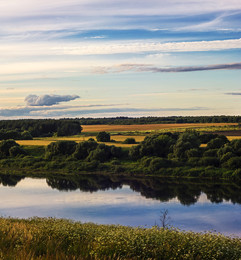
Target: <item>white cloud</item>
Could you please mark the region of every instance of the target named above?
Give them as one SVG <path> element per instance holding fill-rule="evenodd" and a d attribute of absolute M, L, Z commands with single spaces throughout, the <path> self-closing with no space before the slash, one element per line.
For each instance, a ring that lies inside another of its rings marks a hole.
<path fill-rule="evenodd" d="M 51 94 L 53 95 L 43 95 L 39 96 L 35 95 L 29 95 L 25 98 L 25 102 L 26 102 L 28 106 L 50 106 L 58 104 L 61 102 L 66 102 L 80 98 L 78 95 L 55 95 Z"/>

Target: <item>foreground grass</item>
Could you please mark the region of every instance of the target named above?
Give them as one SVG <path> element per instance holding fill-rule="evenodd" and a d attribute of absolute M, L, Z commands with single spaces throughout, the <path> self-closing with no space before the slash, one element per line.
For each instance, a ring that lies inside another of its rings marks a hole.
<path fill-rule="evenodd" d="M 231 259 L 241 259 L 241 239 L 228 237 L 219 234 L 205 233 L 182 232 L 175 230 L 165 229 L 154 227 L 150 229 L 144 228 L 135 228 L 113 225 L 98 225 L 91 223 L 82 224 L 78 222 L 72 222 L 67 220 L 47 218 L 48 219 L 36 218 L 25 220 L 0 218 L 0 258 L 3 259 L 73 259 Z"/>

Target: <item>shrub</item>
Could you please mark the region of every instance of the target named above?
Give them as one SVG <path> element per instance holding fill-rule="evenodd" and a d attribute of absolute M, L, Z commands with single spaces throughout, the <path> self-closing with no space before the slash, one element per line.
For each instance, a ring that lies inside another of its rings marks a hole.
<path fill-rule="evenodd" d="M 111 154 L 111 156 L 117 158 L 121 158 L 123 155 L 123 151 L 121 147 L 111 146 L 110 150 Z"/>
<path fill-rule="evenodd" d="M 190 157 L 188 160 L 188 164 L 194 166 L 198 166 L 199 165 L 200 157 Z"/>
<path fill-rule="evenodd" d="M 200 164 L 204 166 L 213 166 L 217 167 L 219 166 L 219 162 L 218 158 L 214 157 L 202 157 L 200 160 Z"/>
<path fill-rule="evenodd" d="M 74 141 L 56 141 L 58 142 L 53 142 L 49 144 L 46 148 L 46 156 L 47 158 L 50 157 L 57 155 L 70 155 L 75 151 L 77 143 Z"/>
<path fill-rule="evenodd" d="M 92 140 L 89 139 L 88 141 L 81 142 L 77 144 L 75 151 L 73 154 L 73 157 L 77 159 L 85 159 L 89 154 L 89 153 L 97 148 L 98 144 L 94 139 Z"/>
<path fill-rule="evenodd" d="M 216 157 L 217 155 L 218 149 L 210 149 L 206 150 L 203 154 L 203 157 Z"/>
<path fill-rule="evenodd" d="M 237 169 L 233 172 L 232 177 L 236 178 L 240 180 L 241 178 L 241 169 Z"/>
<path fill-rule="evenodd" d="M 12 146 L 9 150 L 9 155 L 13 157 L 15 157 L 21 155 L 26 155 L 26 151 L 19 146 Z"/>
<path fill-rule="evenodd" d="M 139 159 L 141 157 L 140 152 L 140 150 L 141 146 L 139 145 L 135 146 L 132 146 L 129 150 L 129 151 L 128 155 L 130 159 L 135 161 Z"/>
<path fill-rule="evenodd" d="M 232 169 L 236 169 L 241 168 L 241 157 L 235 156 L 237 157 L 233 157 L 228 160 L 227 163 L 228 168 Z"/>
<path fill-rule="evenodd" d="M 186 151 L 186 155 L 188 158 L 195 157 L 200 157 L 201 155 L 201 150 L 197 148 L 194 148 Z"/>
<path fill-rule="evenodd" d="M 31 132 L 25 131 L 21 133 L 21 139 L 24 140 L 33 140 L 33 138 L 31 134 L 29 133 Z"/>
<path fill-rule="evenodd" d="M 150 156 L 167 157 L 169 152 L 170 152 L 171 148 L 174 143 L 175 142 L 173 138 L 168 135 L 164 134 L 155 134 L 157 135 L 152 135 L 146 136 L 144 140 L 140 145 L 140 153 L 141 157 L 146 156 Z"/>
<path fill-rule="evenodd" d="M 11 140 L 3 140 L 0 144 L 0 155 L 5 156 L 9 156 L 9 152 L 10 148 L 11 148 L 15 146 L 19 146 L 19 144 L 18 144 L 13 140 L 9 139 Z"/>
<path fill-rule="evenodd" d="M 110 142 L 110 134 L 104 131 L 100 132 L 99 132 L 96 137 L 97 141 L 100 142 Z"/>
<path fill-rule="evenodd" d="M 207 143 L 207 148 L 210 149 L 216 149 L 221 148 L 224 144 L 229 142 L 227 138 L 224 136 L 220 136 L 218 137 L 214 139 L 213 139 Z"/>
<path fill-rule="evenodd" d="M 232 152 L 228 152 L 224 154 L 220 159 L 221 163 L 223 163 L 227 161 L 233 157 L 235 157 L 235 156 Z"/>
<path fill-rule="evenodd" d="M 154 172 L 160 170 L 158 169 L 162 168 L 166 167 L 170 165 L 170 163 L 167 159 L 161 158 L 155 158 L 151 160 L 149 166 L 149 170 Z"/>
<path fill-rule="evenodd" d="M 136 142 L 135 138 L 126 138 L 124 142 L 122 143 L 127 144 L 136 144 Z"/>
<path fill-rule="evenodd" d="M 93 150 L 90 152 L 88 157 L 87 158 L 88 161 L 91 161 L 96 160 L 102 162 L 108 161 L 111 157 L 111 151 L 110 147 L 105 145 L 106 144 L 99 144 L 95 150 Z"/>

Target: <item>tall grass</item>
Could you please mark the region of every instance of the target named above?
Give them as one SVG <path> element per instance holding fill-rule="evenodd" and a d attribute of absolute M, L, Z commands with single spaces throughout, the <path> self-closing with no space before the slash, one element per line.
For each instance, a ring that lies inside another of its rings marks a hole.
<path fill-rule="evenodd" d="M 205 233 L 182 232 L 180 231 L 155 227 L 149 229 L 145 228 L 136 228 L 114 225 L 98 225 L 91 223 L 82 224 L 78 222 L 73 222 L 61 219 L 45 218 L 36 218 L 25 220 L 0 218 L 0 259 L 22 259 L 26 260 L 31 259 L 208 259 L 241 259 L 241 239 L 228 237 L 219 234 Z"/>

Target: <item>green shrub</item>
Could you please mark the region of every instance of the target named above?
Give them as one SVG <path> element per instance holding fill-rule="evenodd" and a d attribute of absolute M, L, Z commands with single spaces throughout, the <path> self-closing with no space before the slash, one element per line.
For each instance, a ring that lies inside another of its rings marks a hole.
<path fill-rule="evenodd" d="M 104 131 L 100 132 L 99 132 L 96 137 L 97 141 L 100 142 L 110 142 L 110 134 Z"/>
<path fill-rule="evenodd" d="M 139 145 L 135 146 L 132 146 L 129 150 L 129 151 L 128 155 L 130 159 L 134 161 L 138 160 L 141 156 L 140 154 L 140 150 L 141 146 Z"/>
<path fill-rule="evenodd" d="M 217 155 L 218 149 L 208 149 L 203 153 L 203 157 L 216 157 Z"/>
<path fill-rule="evenodd" d="M 235 156 L 237 157 L 233 157 L 228 160 L 227 163 L 228 168 L 232 169 L 236 169 L 241 168 L 241 157 Z"/>
<path fill-rule="evenodd" d="M 166 160 L 168 159 L 160 158 L 155 158 L 151 160 L 149 165 L 149 169 L 151 172 L 155 172 L 159 170 L 161 169 L 159 168 L 162 168 L 170 166 L 170 161 Z"/>
<path fill-rule="evenodd" d="M 10 140 L 3 140 L 0 144 L 0 155 L 3 156 L 8 156 L 10 155 L 9 152 L 10 149 L 15 146 L 19 146 L 19 144 L 17 144 L 14 140 L 8 139 Z"/>
<path fill-rule="evenodd" d="M 46 156 L 47 158 L 51 158 L 52 156 L 61 155 L 70 155 L 75 151 L 77 143 L 74 141 L 57 141 L 49 144 L 46 148 Z"/>
<path fill-rule="evenodd" d="M 133 138 L 127 138 L 122 142 L 125 144 L 136 144 L 136 140 Z"/>
<path fill-rule="evenodd" d="M 200 165 L 207 166 L 213 166 L 218 167 L 220 162 L 219 162 L 218 158 L 214 157 L 202 157 L 199 162 L 200 162 Z"/>
<path fill-rule="evenodd" d="M 21 155 L 26 155 L 26 151 L 22 148 L 19 146 L 14 146 L 9 149 L 9 154 L 11 157 L 15 157 Z"/>
<path fill-rule="evenodd" d="M 92 140 L 89 139 L 88 141 L 81 142 L 77 144 L 75 151 L 73 154 L 73 157 L 77 159 L 86 159 L 84 158 L 88 157 L 89 153 L 97 148 L 98 144 L 94 139 Z"/>
<path fill-rule="evenodd" d="M 96 161 L 103 162 L 108 161 L 111 157 L 111 151 L 110 147 L 104 144 L 99 144 L 96 149 L 91 151 L 88 156 L 87 159 L 89 161 L 98 160 Z"/>

